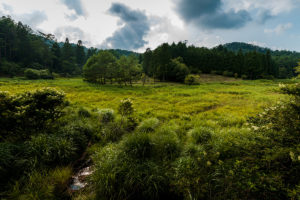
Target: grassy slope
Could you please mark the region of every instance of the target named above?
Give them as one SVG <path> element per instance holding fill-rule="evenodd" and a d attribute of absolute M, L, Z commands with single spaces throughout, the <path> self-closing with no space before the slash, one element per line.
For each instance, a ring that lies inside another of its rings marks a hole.
<path fill-rule="evenodd" d="M 264 80 L 250 81 L 244 81 L 240 80 L 236 81 L 222 82 L 217 78 L 217 82 L 210 81 L 196 86 L 188 86 L 180 84 L 170 83 L 159 83 L 143 86 L 139 85 L 122 87 L 109 85 L 102 86 L 84 82 L 79 78 L 70 79 L 42 80 L 33 81 L 17 79 L 1 79 L 0 81 L 0 90 L 12 93 L 18 93 L 29 90 L 45 87 L 52 87 L 63 90 L 67 94 L 67 99 L 77 106 L 82 106 L 90 108 L 109 108 L 116 109 L 121 99 L 126 98 L 130 98 L 134 101 L 136 112 L 140 118 L 156 117 L 163 121 L 167 121 L 174 120 L 178 123 L 209 126 L 230 127 L 240 126 L 244 121 L 246 117 L 259 111 L 261 107 L 276 102 L 284 97 L 275 91 L 280 81 L 268 81 Z"/>

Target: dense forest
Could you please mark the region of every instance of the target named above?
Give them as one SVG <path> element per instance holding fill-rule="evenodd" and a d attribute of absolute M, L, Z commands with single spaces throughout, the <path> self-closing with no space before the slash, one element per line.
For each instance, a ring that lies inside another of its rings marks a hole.
<path fill-rule="evenodd" d="M 131 51 L 115 49 L 105 50 L 113 55 L 117 60 L 124 56 L 134 56 L 138 61 L 138 63 L 143 65 L 142 72 L 151 77 L 164 81 L 174 81 L 183 82 L 186 76 L 190 73 L 194 74 L 207 73 L 236 77 L 240 77 L 245 79 L 278 78 L 289 78 L 295 76 L 294 68 L 300 58 L 300 54 L 296 52 L 284 51 L 273 51 L 266 48 L 262 48 L 243 43 L 233 43 L 219 46 L 211 49 L 203 47 L 187 46 L 186 42 L 181 42 L 170 44 L 165 43 L 153 50 L 148 49 L 142 54 L 135 53 Z M 86 48 L 80 39 L 76 44 L 70 43 L 68 38 L 63 42 L 57 42 L 54 35 L 40 32 L 34 32 L 30 27 L 19 22 L 17 23 L 9 17 L 2 17 L 0 20 L 0 76 L 20 76 L 28 74 L 28 77 L 36 78 L 39 77 L 52 78 L 54 73 L 63 76 L 68 76 L 81 75 L 84 65 L 90 57 L 100 52 L 97 48 Z"/>
<path fill-rule="evenodd" d="M 17 23 L 9 17 L 2 17 L 0 20 L 0 75 L 5 76 L 10 76 L 23 75 L 24 70 L 28 68 L 38 70 L 49 70 L 50 73 L 57 73 L 65 76 L 80 75 L 82 72 L 82 68 L 89 57 L 95 54 L 98 50 L 95 48 L 86 48 L 81 40 L 78 40 L 77 44 L 70 43 L 68 38 L 66 38 L 65 42 L 57 42 L 54 35 L 40 32 L 34 32 L 30 27 L 19 22 Z M 114 56 L 119 57 L 123 55 L 130 55 L 132 54 L 137 55 L 130 51 L 122 50 L 109 50 Z"/>

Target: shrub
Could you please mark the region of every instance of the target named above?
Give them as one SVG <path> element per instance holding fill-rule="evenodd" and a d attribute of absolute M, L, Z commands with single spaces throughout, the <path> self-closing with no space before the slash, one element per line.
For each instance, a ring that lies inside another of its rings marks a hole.
<path fill-rule="evenodd" d="M 72 170 L 67 167 L 65 168 L 58 168 L 49 171 L 45 170 L 39 171 L 33 171 L 29 176 L 28 180 L 22 182 L 18 182 L 14 185 L 13 189 L 8 195 L 9 199 L 43 199 L 47 200 L 62 199 L 67 198 L 67 194 L 65 193 L 65 189 L 70 178 L 72 174 Z"/>
<path fill-rule="evenodd" d="M 223 72 L 223 76 L 232 77 L 234 75 L 233 72 L 225 71 Z"/>
<path fill-rule="evenodd" d="M 241 78 L 244 80 L 248 78 L 248 76 L 244 74 L 240 76 L 242 77 Z"/>
<path fill-rule="evenodd" d="M 198 127 L 200 128 L 195 128 L 189 131 L 188 133 L 192 139 L 195 144 L 204 144 L 208 142 L 212 138 L 213 132 L 211 129 L 203 127 Z"/>
<path fill-rule="evenodd" d="M 161 158 L 155 155 L 156 150 L 154 141 L 149 134 L 134 134 L 132 135 L 128 135 L 121 143 L 114 145 L 109 145 L 99 151 L 93 158 L 95 165 L 95 171 L 92 175 L 91 181 L 95 184 L 96 199 L 102 198 L 105 199 L 176 199 L 171 191 L 170 184 L 170 178 L 169 176 L 171 164 L 161 163 Z M 165 149 L 169 149 L 166 146 Z"/>
<path fill-rule="evenodd" d="M 129 99 L 125 98 L 127 99 L 123 99 L 119 105 L 119 106 L 118 110 L 121 115 L 124 116 L 129 116 L 133 114 L 134 110 L 133 106 L 133 102 Z"/>
<path fill-rule="evenodd" d="M 39 71 L 40 75 L 40 78 L 43 79 L 54 79 L 54 77 L 47 68 L 46 70 L 41 70 Z"/>
<path fill-rule="evenodd" d="M 213 70 L 209 73 L 215 75 L 217 74 L 217 71 L 215 70 Z"/>
<path fill-rule="evenodd" d="M 140 124 L 137 129 L 139 131 L 137 132 L 143 133 L 147 133 L 155 131 L 155 130 L 158 126 L 159 124 L 159 120 L 156 118 L 151 118 L 146 120 L 145 120 L 142 122 Z"/>
<path fill-rule="evenodd" d="M 21 67 L 17 64 L 13 62 L 9 62 L 4 60 L 1 64 L 0 67 L 0 73 L 4 73 L 2 74 L 7 75 L 10 77 L 13 77 L 20 73 L 21 69 Z"/>
<path fill-rule="evenodd" d="M 64 94 L 55 90 L 46 88 L 41 90 L 37 90 L 34 92 L 26 92 L 22 94 L 11 96 L 7 93 L 3 92 L 0 92 L 0 125 L 1 129 L 0 131 L 1 135 L 0 139 L 2 140 L 6 139 L 15 140 L 25 140 L 30 138 L 30 134 L 32 134 L 41 130 L 45 130 L 45 126 L 51 126 L 51 123 L 63 115 L 62 110 L 65 107 L 64 102 Z"/>
<path fill-rule="evenodd" d="M 78 115 L 81 117 L 87 118 L 91 117 L 91 116 L 90 112 L 86 109 L 82 107 L 80 107 L 78 111 Z"/>
<path fill-rule="evenodd" d="M 239 73 L 234 73 L 235 80 L 236 79 L 237 79 L 239 75 L 237 74 Z"/>
<path fill-rule="evenodd" d="M 24 74 L 26 78 L 31 80 L 35 80 L 40 78 L 40 71 L 35 69 L 33 69 L 29 68 L 25 70 L 24 73 Z"/>
<path fill-rule="evenodd" d="M 108 142 L 114 142 L 120 140 L 122 136 L 126 133 L 126 131 L 124 127 L 124 120 L 116 120 L 115 122 L 111 122 L 106 124 L 101 131 L 101 137 L 103 141 Z"/>
<path fill-rule="evenodd" d="M 184 83 L 188 85 L 194 85 L 196 82 L 196 77 L 193 75 L 189 75 L 185 77 Z"/>
<path fill-rule="evenodd" d="M 100 117 L 100 122 L 105 123 L 113 122 L 115 119 L 115 115 L 113 110 L 109 109 L 103 109 L 99 111 Z M 125 106 L 127 106 L 126 104 Z"/>
<path fill-rule="evenodd" d="M 77 150 L 72 141 L 69 140 L 60 136 L 54 135 L 48 135 L 42 134 L 37 136 L 33 136 L 31 140 L 27 142 L 26 143 L 28 156 L 31 158 L 34 163 L 31 163 L 36 167 L 48 165 L 52 166 L 70 163 L 76 154 L 76 150 Z"/>

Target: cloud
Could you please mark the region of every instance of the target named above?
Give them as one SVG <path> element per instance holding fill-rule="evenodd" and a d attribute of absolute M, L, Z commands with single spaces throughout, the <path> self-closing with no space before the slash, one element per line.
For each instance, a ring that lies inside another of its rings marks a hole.
<path fill-rule="evenodd" d="M 118 26 L 119 25 L 121 26 L 114 32 L 112 36 L 107 38 L 100 46 L 102 48 L 115 48 L 132 50 L 141 48 L 148 43 L 144 40 L 144 36 L 149 32 L 150 28 L 150 21 L 143 11 L 139 10 L 133 10 L 125 5 L 120 3 L 113 3 L 107 12 L 111 15 L 119 18 Z"/>
<path fill-rule="evenodd" d="M 254 20 L 260 23 L 264 23 L 268 20 L 273 18 L 281 14 L 282 13 L 287 13 L 294 9 L 298 7 L 300 2 L 299 0 L 275 0 L 277 1 L 271 0 L 223 0 L 224 4 L 225 7 L 230 8 L 236 10 L 246 10 L 250 13 L 252 13 L 256 16 Z"/>
<path fill-rule="evenodd" d="M 34 11 L 31 13 L 27 13 L 19 15 L 17 17 L 18 20 L 23 21 L 21 22 L 28 25 L 32 28 L 35 28 L 42 23 L 48 19 L 47 15 L 44 12 L 40 11 Z"/>
<path fill-rule="evenodd" d="M 170 18 L 167 17 L 151 16 L 151 27 L 149 33 L 145 36 L 145 40 L 150 41 L 147 47 L 154 48 L 155 48 L 161 44 L 167 42 L 169 43 L 183 41 L 187 39 L 188 37 L 188 30 L 182 27 L 178 26 L 179 22 L 178 21 L 172 22 Z M 139 52 L 143 52 L 146 48 L 142 48 L 137 51 Z"/>
<path fill-rule="evenodd" d="M 178 14 L 182 17 L 185 22 L 194 24 L 198 26 L 204 27 L 208 29 L 227 29 L 238 28 L 244 26 L 247 22 L 251 21 L 251 17 L 249 13 L 245 10 L 233 10 L 235 9 L 225 10 L 223 9 L 222 0 L 174 0 L 176 4 L 176 10 Z"/>
<path fill-rule="evenodd" d="M 77 43 L 78 40 L 82 40 L 84 45 L 89 46 L 91 46 L 91 43 L 88 41 L 91 41 L 90 38 L 91 40 L 90 36 L 81 29 L 77 27 L 71 26 L 62 26 L 64 27 L 59 27 L 54 31 L 54 35 L 55 35 L 58 41 L 65 41 L 66 38 L 68 38 L 70 42 L 75 43 Z"/>
<path fill-rule="evenodd" d="M 274 33 L 278 35 L 282 34 L 283 33 L 287 30 L 291 28 L 292 28 L 293 24 L 292 23 L 288 23 L 286 24 L 280 24 L 275 27 L 276 28 L 270 29 L 265 29 L 264 32 L 267 33 Z"/>
<path fill-rule="evenodd" d="M 74 13 L 70 15 L 66 15 L 67 18 L 71 20 L 75 20 L 76 19 L 80 16 L 87 16 L 87 12 L 85 10 L 84 6 L 82 4 L 81 0 L 61 0 L 61 2 L 65 4 L 68 8 L 69 9 L 74 11 L 76 13 Z"/>
<path fill-rule="evenodd" d="M 8 15 L 15 19 L 15 20 L 20 21 L 24 24 L 28 25 L 32 28 L 35 29 L 41 24 L 48 19 L 47 15 L 43 11 L 35 10 L 29 13 L 25 13 L 19 14 L 14 13 L 14 11 L 13 7 L 7 4 L 3 3 L 1 5 L 2 9 L 0 7 L 0 15 Z M 5 10 L 3 12 L 2 8 L 3 9 Z"/>

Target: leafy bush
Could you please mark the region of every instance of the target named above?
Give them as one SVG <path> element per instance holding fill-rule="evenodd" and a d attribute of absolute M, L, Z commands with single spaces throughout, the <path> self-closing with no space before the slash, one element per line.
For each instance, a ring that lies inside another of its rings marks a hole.
<path fill-rule="evenodd" d="M 54 79 L 54 77 L 50 72 L 48 69 L 44 70 L 40 70 L 29 68 L 27 68 L 24 72 L 25 77 L 30 80 L 43 79 Z"/>
<path fill-rule="evenodd" d="M 74 158 L 76 154 L 76 150 L 77 150 L 72 141 L 69 140 L 60 136 L 54 135 L 46 135 L 42 134 L 37 136 L 33 136 L 31 140 L 27 142 L 26 143 L 28 156 L 30 156 L 33 162 L 33 166 L 52 166 L 66 164 L 70 162 Z"/>
<path fill-rule="evenodd" d="M 118 110 L 121 115 L 124 116 L 129 116 L 133 114 L 134 110 L 133 106 L 133 102 L 129 99 L 123 99 L 119 105 L 119 106 Z"/>
<path fill-rule="evenodd" d="M 244 74 L 240 76 L 242 77 L 241 78 L 244 80 L 248 78 L 248 76 Z"/>
<path fill-rule="evenodd" d="M 223 76 L 232 77 L 234 75 L 233 72 L 225 71 L 223 72 Z"/>
<path fill-rule="evenodd" d="M 91 117 L 91 113 L 86 109 L 82 107 L 80 107 L 78 111 L 78 115 L 81 117 L 87 118 Z"/>
<path fill-rule="evenodd" d="M 57 119 L 62 115 L 62 109 L 65 107 L 64 102 L 64 94 L 55 90 L 46 88 L 47 89 L 37 90 L 34 92 L 26 92 L 22 94 L 11 96 L 7 93 L 3 92 L 0 92 L 0 123 L 1 131 L 0 129 L 1 136 L 0 140 L 8 139 L 13 140 L 22 140 L 30 138 L 30 134 L 44 129 L 47 125 L 51 125 L 52 122 Z"/>
<path fill-rule="evenodd" d="M 200 128 L 195 128 L 189 131 L 188 136 L 189 134 L 195 144 L 204 144 L 208 142 L 212 138 L 213 132 L 211 129 L 204 127 L 198 127 Z"/>
<path fill-rule="evenodd" d="M 158 126 L 159 124 L 159 120 L 156 118 L 152 118 L 145 120 L 142 122 L 140 124 L 137 128 L 138 132 L 143 133 L 147 133 L 155 131 L 155 130 Z"/>
<path fill-rule="evenodd" d="M 46 70 L 41 70 L 39 71 L 40 75 L 40 78 L 43 79 L 54 79 L 54 77 L 47 68 Z"/>
<path fill-rule="evenodd" d="M 24 73 L 25 77 L 30 80 L 35 80 L 40 78 L 40 71 L 35 69 L 34 69 L 29 68 L 25 70 Z"/>
<path fill-rule="evenodd" d="M 108 142 L 114 142 L 120 140 L 121 138 L 126 132 L 124 125 L 125 125 L 124 120 L 120 119 L 119 119 L 114 122 L 107 123 L 103 128 L 101 131 L 101 137 L 103 141 Z"/>
<path fill-rule="evenodd" d="M 100 117 L 100 122 L 105 123 L 113 122 L 115 119 L 115 115 L 113 110 L 111 109 L 103 109 L 99 111 Z M 126 106 L 128 105 L 123 105 Z M 124 112 L 126 112 L 125 110 Z"/>
<path fill-rule="evenodd" d="M 8 75 L 9 77 L 13 77 L 20 73 L 21 69 L 21 67 L 17 64 L 13 62 L 3 61 L 2 60 L 0 67 L 0 73 L 5 74 L 3 75 Z"/>
<path fill-rule="evenodd" d="M 95 189 L 96 194 L 96 198 L 113 199 L 182 199 L 172 192 L 170 186 L 170 172 L 171 162 L 163 163 L 166 160 L 170 161 L 175 159 L 180 151 L 178 142 L 172 138 L 168 138 L 168 135 L 162 136 L 152 136 L 145 133 L 129 135 L 118 144 L 112 145 L 111 144 L 100 150 L 93 158 L 95 165 L 95 171 L 93 174 L 91 179 Z"/>
<path fill-rule="evenodd" d="M 184 83 L 188 85 L 194 85 L 196 82 L 196 77 L 193 75 L 189 75 L 185 77 Z"/>
<path fill-rule="evenodd" d="M 63 199 L 67 197 L 67 194 L 65 193 L 65 189 L 72 174 L 72 170 L 67 167 L 65 168 L 58 168 L 49 171 L 45 170 L 39 171 L 33 171 L 29 176 L 28 180 L 23 182 L 17 182 L 14 186 L 12 191 L 6 195 L 11 199 L 43 199 L 48 200 Z"/>

